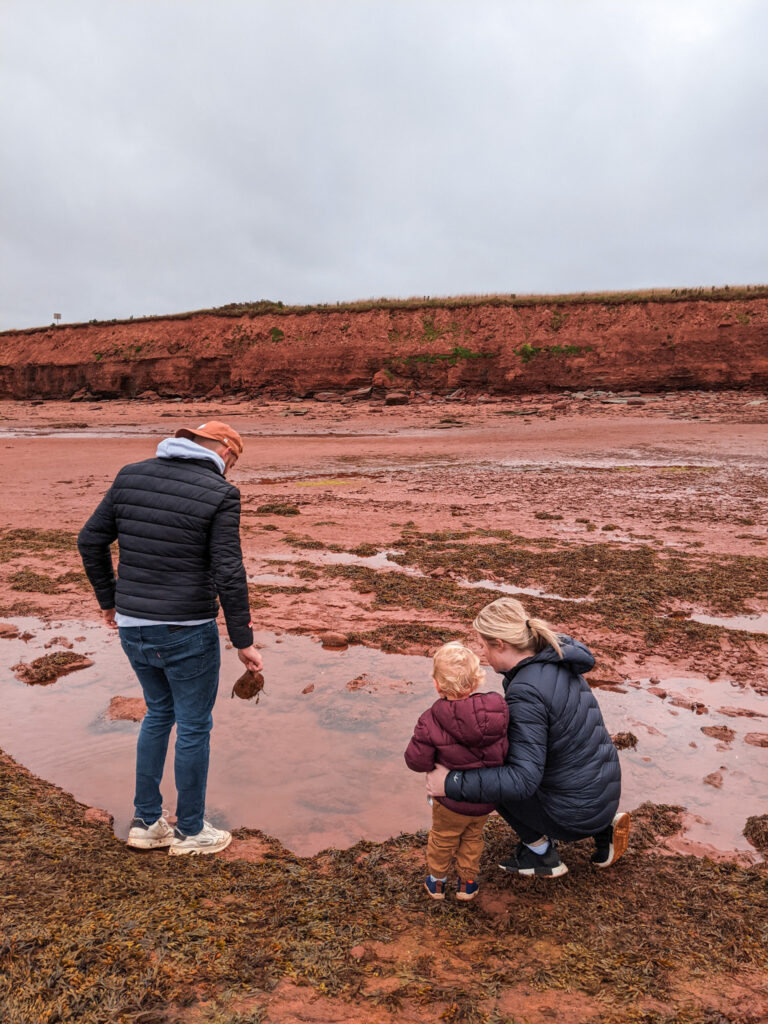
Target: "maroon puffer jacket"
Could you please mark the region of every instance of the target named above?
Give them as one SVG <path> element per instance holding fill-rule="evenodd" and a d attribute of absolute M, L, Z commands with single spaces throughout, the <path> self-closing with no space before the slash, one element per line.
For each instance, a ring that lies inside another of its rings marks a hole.
<path fill-rule="evenodd" d="M 507 733 L 509 717 L 506 701 L 499 693 L 474 693 L 468 698 L 452 701 L 443 698 L 439 699 L 421 715 L 404 756 L 409 769 L 418 772 L 430 772 L 438 763 L 450 769 L 464 770 L 472 768 L 497 767 L 505 762 L 508 749 Z M 494 804 L 461 802 L 438 796 L 439 803 L 457 813 L 470 816 L 486 815 L 496 808 Z"/>

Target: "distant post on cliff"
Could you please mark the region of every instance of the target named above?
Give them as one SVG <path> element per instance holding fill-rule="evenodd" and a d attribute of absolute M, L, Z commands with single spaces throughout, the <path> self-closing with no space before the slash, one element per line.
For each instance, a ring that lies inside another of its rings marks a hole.
<path fill-rule="evenodd" d="M 57 326 L 59 322 L 60 322 L 62 318 L 62 314 L 60 313 L 54 313 L 53 316 L 54 321 Z"/>

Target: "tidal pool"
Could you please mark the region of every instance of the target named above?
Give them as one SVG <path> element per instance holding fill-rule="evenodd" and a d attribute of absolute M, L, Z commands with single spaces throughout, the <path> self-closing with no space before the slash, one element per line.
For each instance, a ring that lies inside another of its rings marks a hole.
<path fill-rule="evenodd" d="M 219 826 L 261 828 L 301 855 L 428 827 L 430 818 L 422 778 L 406 769 L 402 756 L 419 713 L 434 700 L 430 658 L 387 654 L 361 646 L 330 652 L 309 637 L 260 633 L 266 685 L 258 703 L 231 697 L 232 686 L 243 669 L 233 650 L 224 648 L 221 684 L 215 708 L 207 816 Z M 0 639 L 4 715 L 0 720 L 0 747 L 33 772 L 73 793 L 76 799 L 112 812 L 118 837 L 126 836 L 132 812 L 134 755 L 139 723 L 108 720 L 106 713 L 112 696 L 141 697 L 141 691 L 122 653 L 117 635 L 94 623 L 66 621 L 48 624 L 35 619 L 16 619 L 17 626 L 33 634 L 31 640 Z M 768 802 L 768 752 L 744 738 L 768 732 L 768 698 L 721 681 L 683 677 L 664 679 L 665 700 L 649 692 L 647 679 L 624 685 L 625 692 L 595 690 L 611 733 L 631 731 L 638 739 L 637 749 L 622 750 L 623 804 L 628 810 L 644 801 L 683 804 L 691 811 L 687 839 L 720 851 L 753 850 L 740 833 L 748 816 L 765 813 Z M 43 645 L 62 635 L 95 664 L 46 686 L 29 686 L 15 679 L 10 666 L 63 648 Z M 165 807 L 175 810 L 171 756 L 163 785 Z M 725 725 L 734 732 L 727 744 L 703 733 L 701 728 Z M 677 698 L 708 708 L 700 714 L 670 702 Z M 486 688 L 500 690 L 500 677 L 488 669 Z M 703 781 L 719 772 L 719 787 Z"/>

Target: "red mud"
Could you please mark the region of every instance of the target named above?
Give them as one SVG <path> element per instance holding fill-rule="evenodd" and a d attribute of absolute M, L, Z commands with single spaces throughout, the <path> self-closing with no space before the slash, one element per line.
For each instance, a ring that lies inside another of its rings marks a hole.
<path fill-rule="evenodd" d="M 394 309 L 270 312 L 237 317 L 203 313 L 176 318 L 86 324 L 6 332 L 0 335 L 0 398 L 61 398 L 75 393 L 103 397 L 164 396 L 219 395 L 233 391 L 297 395 L 309 392 L 357 391 L 368 386 L 446 392 L 462 387 L 501 394 L 588 388 L 667 390 L 671 388 L 760 387 L 768 383 L 768 299 L 743 297 L 683 301 L 571 302 L 562 306 L 546 299 L 534 304 L 492 303 Z"/>

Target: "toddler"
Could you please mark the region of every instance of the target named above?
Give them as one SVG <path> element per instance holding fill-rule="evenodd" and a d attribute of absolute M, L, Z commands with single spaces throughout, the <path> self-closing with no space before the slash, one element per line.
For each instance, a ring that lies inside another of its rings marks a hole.
<path fill-rule="evenodd" d="M 434 656 L 433 679 L 440 698 L 420 716 L 405 754 L 406 763 L 411 770 L 424 773 L 432 771 L 437 762 L 447 768 L 460 770 L 499 766 L 504 763 L 508 748 L 507 733 L 509 717 L 506 702 L 500 694 L 476 692 L 486 679 L 478 657 L 461 643 L 451 642 L 441 647 Z M 427 864 L 429 872 L 424 885 L 433 899 L 444 899 L 446 881 L 451 864 L 455 857 L 458 873 L 457 898 L 464 901 L 474 898 L 478 890 L 477 875 L 483 847 L 483 828 L 488 816 L 495 808 L 495 804 L 459 802 L 442 796 L 432 802 L 432 823 L 427 846 Z"/>

